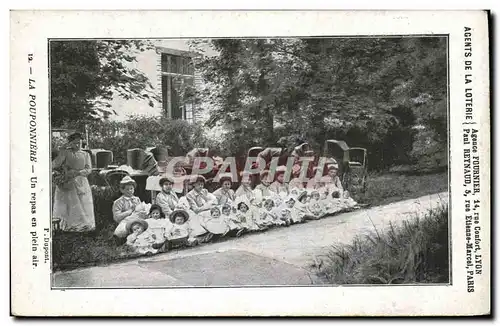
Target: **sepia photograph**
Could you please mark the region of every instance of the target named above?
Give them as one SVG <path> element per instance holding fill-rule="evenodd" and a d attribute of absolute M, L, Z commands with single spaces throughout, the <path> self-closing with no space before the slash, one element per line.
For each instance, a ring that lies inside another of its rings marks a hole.
<path fill-rule="evenodd" d="M 11 88 L 10 255 L 11 312 L 12 316 L 137 316 L 152 317 L 219 316 L 466 316 L 491 314 L 490 83 L 489 15 L 488 11 L 270 11 L 52 10 L 26 11 L 11 11 Z"/>
<path fill-rule="evenodd" d="M 176 39 L 49 40 L 52 201 L 52 251 L 53 287 L 213 287 L 381 284 L 449 284 L 448 155 L 448 37 L 424 34 L 420 36 L 362 37 Z"/>

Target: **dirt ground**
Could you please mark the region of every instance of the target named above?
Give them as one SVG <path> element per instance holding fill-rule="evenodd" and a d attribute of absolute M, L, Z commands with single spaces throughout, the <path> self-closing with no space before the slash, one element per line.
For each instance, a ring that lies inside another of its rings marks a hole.
<path fill-rule="evenodd" d="M 85 288 L 92 287 L 104 288 L 117 287 L 121 288 L 154 287 L 194 287 L 255 286 L 320 285 L 321 281 L 315 275 L 311 265 L 320 258 L 322 253 L 335 243 L 350 243 L 355 236 L 376 231 L 382 232 L 391 222 L 396 224 L 404 220 L 423 215 L 428 210 L 448 203 L 448 193 L 444 192 L 371 208 L 359 210 L 284 228 L 276 228 L 263 233 L 253 234 L 218 243 L 213 243 L 191 249 L 174 251 L 150 257 L 105 266 L 93 267 L 63 272 L 56 272 L 53 276 L 53 287 Z"/>

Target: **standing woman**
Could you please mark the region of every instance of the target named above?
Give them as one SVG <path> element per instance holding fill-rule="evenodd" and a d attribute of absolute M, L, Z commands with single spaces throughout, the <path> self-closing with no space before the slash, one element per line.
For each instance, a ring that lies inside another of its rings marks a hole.
<path fill-rule="evenodd" d="M 82 134 L 78 133 L 73 133 L 68 138 L 68 147 L 62 150 L 52 163 L 52 168 L 60 174 L 54 179 L 56 186 L 54 197 L 53 214 L 53 218 L 59 218 L 61 230 L 68 232 L 87 232 L 95 230 L 95 221 L 92 194 L 90 186 L 87 177 L 91 171 L 91 159 L 89 154 L 81 149 Z"/>

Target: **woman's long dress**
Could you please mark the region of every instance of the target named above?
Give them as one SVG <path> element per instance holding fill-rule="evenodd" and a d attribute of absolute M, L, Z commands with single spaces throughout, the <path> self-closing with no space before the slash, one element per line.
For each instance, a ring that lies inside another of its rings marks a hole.
<path fill-rule="evenodd" d="M 63 150 L 59 155 L 52 163 L 53 169 L 63 168 L 69 171 L 80 171 L 78 175 L 62 185 L 57 185 L 55 191 L 53 209 L 53 218 L 58 218 L 61 220 L 60 224 L 61 230 L 71 232 L 87 232 L 95 229 L 95 221 L 92 194 L 90 186 L 87 177 L 91 170 L 91 159 L 88 153 L 81 150 L 76 151 L 68 150 Z"/>

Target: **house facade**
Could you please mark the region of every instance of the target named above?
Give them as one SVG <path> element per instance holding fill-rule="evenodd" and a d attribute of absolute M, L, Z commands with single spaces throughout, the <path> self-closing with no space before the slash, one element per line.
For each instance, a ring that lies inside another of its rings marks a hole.
<path fill-rule="evenodd" d="M 199 90 L 202 84 L 201 75 L 194 69 L 193 59 L 197 54 L 193 52 L 182 50 L 158 46 L 156 47 L 157 61 L 157 84 L 161 94 L 162 104 L 162 110 L 167 117 L 173 119 L 182 119 L 191 122 L 197 122 L 200 118 L 200 107 L 195 103 L 193 90 Z"/>

